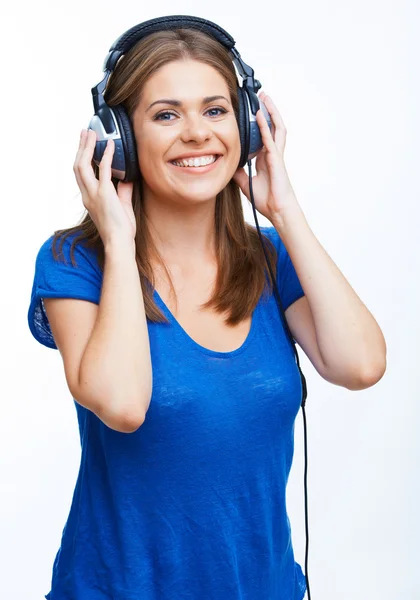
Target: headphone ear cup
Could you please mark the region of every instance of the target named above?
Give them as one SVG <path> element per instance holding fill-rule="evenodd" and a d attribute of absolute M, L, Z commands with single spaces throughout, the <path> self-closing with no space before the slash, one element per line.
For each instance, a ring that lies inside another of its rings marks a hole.
<path fill-rule="evenodd" d="M 247 161 L 249 153 L 249 123 L 248 104 L 245 96 L 246 92 L 240 87 L 237 87 L 239 107 L 239 114 L 238 121 L 241 149 L 241 154 L 239 163 L 239 167 L 244 167 Z"/>
<path fill-rule="evenodd" d="M 135 181 L 139 176 L 139 170 L 137 149 L 134 134 L 130 120 L 125 109 L 122 105 L 117 105 L 112 107 L 120 132 L 125 162 L 125 169 L 126 173 L 123 182 Z"/>

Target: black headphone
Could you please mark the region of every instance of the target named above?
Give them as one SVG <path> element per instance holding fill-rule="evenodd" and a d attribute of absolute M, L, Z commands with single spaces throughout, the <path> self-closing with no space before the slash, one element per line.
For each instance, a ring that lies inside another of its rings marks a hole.
<path fill-rule="evenodd" d="M 242 87 L 238 84 L 237 88 L 239 107 L 238 124 L 241 148 L 239 167 L 242 167 L 260 151 L 263 145 L 258 125 L 256 121 L 256 113 L 260 107 L 263 111 L 271 130 L 271 122 L 269 114 L 262 101 L 258 98 L 257 94 L 262 84 L 254 78 L 254 70 L 242 60 L 235 46 L 235 41 L 226 31 L 216 24 L 198 17 L 177 15 L 152 19 L 132 27 L 118 38 L 112 45 L 104 62 L 103 70 L 105 74 L 104 79 L 93 88 L 92 92 L 95 114 L 91 120 L 88 128 L 96 131 L 97 139 L 93 159 L 96 164 L 100 163 L 109 138 L 114 139 L 115 147 L 112 165 L 112 175 L 125 182 L 132 181 L 138 178 L 139 172 L 136 142 L 130 120 L 123 105 L 108 107 L 103 96 L 109 78 L 121 56 L 125 54 L 139 41 L 148 35 L 160 31 L 185 28 L 190 29 L 197 29 L 207 34 L 223 45 L 229 52 L 242 80 Z"/>

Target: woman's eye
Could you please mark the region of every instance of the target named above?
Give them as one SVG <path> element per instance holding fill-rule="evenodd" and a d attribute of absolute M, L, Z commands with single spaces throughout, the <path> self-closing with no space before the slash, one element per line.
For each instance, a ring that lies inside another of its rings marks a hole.
<path fill-rule="evenodd" d="M 217 111 L 221 111 L 221 114 L 225 114 L 227 111 L 224 109 L 219 107 L 215 107 L 208 110 L 207 112 Z M 210 115 L 212 116 L 219 116 L 220 113 L 216 115 Z"/>
<path fill-rule="evenodd" d="M 163 121 L 168 121 L 173 120 L 169 118 L 171 115 L 175 117 L 176 116 L 175 114 L 171 112 L 166 111 L 158 114 L 154 117 L 154 120 Z M 206 113 L 213 113 L 209 115 L 212 117 L 216 117 L 221 115 L 219 114 L 224 114 L 228 112 L 223 108 L 219 107 L 215 107 L 207 110 Z M 219 111 L 216 115 L 215 113 L 214 115 L 214 111 Z"/>
<path fill-rule="evenodd" d="M 161 119 L 161 117 L 163 117 L 167 115 L 171 115 L 175 116 L 174 113 L 168 112 L 164 112 L 160 113 L 154 117 L 154 120 L 171 120 L 169 119 Z"/>

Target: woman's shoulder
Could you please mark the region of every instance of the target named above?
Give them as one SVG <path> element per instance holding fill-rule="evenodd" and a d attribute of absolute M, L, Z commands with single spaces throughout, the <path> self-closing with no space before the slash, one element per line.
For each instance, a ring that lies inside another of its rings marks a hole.
<path fill-rule="evenodd" d="M 94 247 L 87 244 L 85 239 L 81 237 L 80 232 L 73 232 L 67 233 L 55 232 L 42 242 L 38 250 L 36 260 L 37 265 L 48 263 L 62 263 L 70 267 L 76 268 L 80 266 L 88 267 L 97 271 L 101 270 L 99 265 L 98 254 Z"/>

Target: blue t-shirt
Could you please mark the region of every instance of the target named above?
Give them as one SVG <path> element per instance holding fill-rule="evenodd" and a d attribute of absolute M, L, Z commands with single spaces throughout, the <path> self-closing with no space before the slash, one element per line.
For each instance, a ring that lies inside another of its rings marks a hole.
<path fill-rule="evenodd" d="M 305 578 L 294 556 L 286 504 L 286 487 L 293 456 L 295 419 L 300 407 L 302 391 L 299 371 L 273 295 L 261 298 L 253 314 L 250 333 L 241 347 L 228 353 L 209 350 L 196 343 L 179 324 L 155 291 L 154 298 L 170 323 L 148 323 L 153 376 L 152 398 L 143 426 L 129 435 L 108 428 L 95 414 L 75 402 L 81 438 L 81 462 L 70 510 L 52 572 L 52 589 L 45 597 L 50 600 L 302 600 L 306 590 Z M 38 251 L 28 322 L 34 338 L 49 348 L 56 348 L 42 303 L 43 297 L 67 297 L 83 299 L 99 304 L 103 276 L 93 252 L 77 244 L 75 251 L 77 269 L 70 264 L 70 237 L 63 246 L 68 265 L 53 260 L 50 237 Z M 304 294 L 287 252 L 274 227 L 263 227 L 260 231 L 271 238 L 277 249 L 279 290 L 284 310 Z"/>

